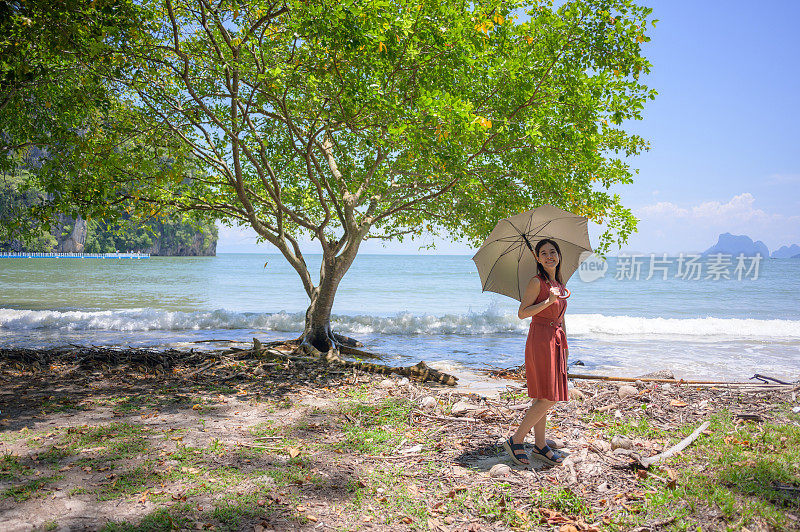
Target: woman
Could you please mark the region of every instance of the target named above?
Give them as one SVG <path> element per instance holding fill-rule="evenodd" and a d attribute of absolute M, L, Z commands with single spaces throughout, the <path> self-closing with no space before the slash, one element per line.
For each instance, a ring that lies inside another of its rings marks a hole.
<path fill-rule="evenodd" d="M 532 451 L 535 457 L 551 465 L 557 465 L 563 462 L 563 456 L 546 444 L 545 433 L 548 410 L 558 401 L 566 401 L 568 397 L 567 376 L 567 361 L 568 351 L 563 323 L 563 316 L 566 309 L 566 300 L 558 297 L 564 289 L 560 268 L 561 253 L 557 243 L 549 239 L 543 239 L 537 243 L 533 252 L 537 262 L 537 275 L 530 280 L 526 288 L 518 313 L 520 319 L 532 317 L 525 350 L 525 367 L 528 396 L 537 400 L 529 407 L 516 433 L 503 443 L 514 463 L 527 467 L 530 463 L 523 444 L 525 437 L 533 428 L 535 441 Z"/>

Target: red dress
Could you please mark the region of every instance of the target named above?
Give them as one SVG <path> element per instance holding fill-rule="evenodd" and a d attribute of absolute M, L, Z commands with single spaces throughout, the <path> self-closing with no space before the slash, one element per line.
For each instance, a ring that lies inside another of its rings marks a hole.
<path fill-rule="evenodd" d="M 545 399 L 553 401 L 568 401 L 567 370 L 566 350 L 567 344 L 563 324 L 563 318 L 567 304 L 566 299 L 560 299 L 532 317 L 525 349 L 525 371 L 529 397 Z M 539 275 L 540 289 L 534 305 L 548 299 L 551 286 L 557 286 L 563 290 L 564 286 L 557 282 L 552 284 Z"/>

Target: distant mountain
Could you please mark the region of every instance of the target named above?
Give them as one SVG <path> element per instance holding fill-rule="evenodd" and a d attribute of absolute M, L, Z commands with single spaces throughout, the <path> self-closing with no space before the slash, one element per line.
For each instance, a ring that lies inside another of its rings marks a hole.
<path fill-rule="evenodd" d="M 783 246 L 777 250 L 772 253 L 771 258 L 796 258 L 800 257 L 800 247 L 796 244 L 789 246 Z"/>
<path fill-rule="evenodd" d="M 717 254 L 722 254 L 736 256 L 740 254 L 747 256 L 752 256 L 758 254 L 765 258 L 770 256 L 767 246 L 763 242 L 759 241 L 754 242 L 751 238 L 745 235 L 733 235 L 729 233 L 725 233 L 720 235 L 716 244 L 705 251 L 702 255 Z"/>

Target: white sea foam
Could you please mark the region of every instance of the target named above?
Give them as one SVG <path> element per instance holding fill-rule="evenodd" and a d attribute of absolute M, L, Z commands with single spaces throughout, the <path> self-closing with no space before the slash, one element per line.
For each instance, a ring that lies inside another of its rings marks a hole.
<path fill-rule="evenodd" d="M 773 319 L 771 320 L 709 317 L 703 318 L 649 318 L 625 316 L 607 316 L 600 314 L 574 314 L 567 317 L 569 334 L 591 337 L 604 336 L 624 336 L 632 338 L 665 337 L 694 339 L 723 340 L 796 341 L 800 340 L 800 321 L 796 320 Z"/>
<path fill-rule="evenodd" d="M 0 309 L 0 330 L 13 331 L 37 330 L 70 331 L 181 331 L 223 329 L 253 329 L 291 332 L 303 330 L 304 313 L 242 313 L 220 310 L 208 312 L 186 312 L 144 309 L 89 311 L 22 310 Z M 625 337 L 629 339 L 644 339 L 653 337 L 696 340 L 717 340 L 800 341 L 800 320 L 768 320 L 721 318 L 651 318 L 594 314 L 570 314 L 567 319 L 568 335 L 591 338 L 614 337 Z M 528 321 L 521 321 L 513 314 L 489 311 L 482 313 L 437 316 L 402 313 L 387 317 L 363 315 L 353 316 L 332 316 L 332 326 L 338 331 L 351 334 L 436 335 L 482 335 L 503 333 L 524 334 L 527 330 Z"/>

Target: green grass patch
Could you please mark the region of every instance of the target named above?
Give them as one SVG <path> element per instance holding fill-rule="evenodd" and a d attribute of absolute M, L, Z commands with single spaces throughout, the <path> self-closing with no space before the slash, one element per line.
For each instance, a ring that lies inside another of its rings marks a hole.
<path fill-rule="evenodd" d="M 370 401 L 374 387 L 374 385 L 370 383 L 366 383 L 355 386 L 345 387 L 340 394 L 338 394 L 349 400 L 366 403 Z"/>
<path fill-rule="evenodd" d="M 39 454 L 39 459 L 48 463 L 55 465 L 65 458 L 78 454 L 82 451 L 92 449 L 93 455 L 79 460 L 76 465 L 98 467 L 105 465 L 112 468 L 116 461 L 143 453 L 151 449 L 146 435 L 151 430 L 138 424 L 124 423 L 113 423 L 95 427 L 70 427 L 67 431 L 62 431 L 57 442 L 48 449 Z"/>
<path fill-rule="evenodd" d="M 47 485 L 63 478 L 62 474 L 53 476 L 43 477 L 23 484 L 11 487 L 2 492 L 2 497 L 7 498 L 12 498 L 17 502 L 22 502 L 39 495 L 43 494 Z"/>
<path fill-rule="evenodd" d="M 249 428 L 250 433 L 255 437 L 259 437 L 270 436 L 270 437 L 279 435 L 280 429 L 273 426 L 272 420 L 267 420 L 269 421 L 259 423 Z"/>
<path fill-rule="evenodd" d="M 262 516 L 266 513 L 265 508 L 258 505 L 257 502 L 256 494 L 250 494 L 240 497 L 233 497 L 223 501 L 215 507 L 212 517 L 219 521 L 221 525 L 229 530 L 239 530 L 242 519 Z"/>
<path fill-rule="evenodd" d="M 266 475 L 274 479 L 277 486 L 282 487 L 291 484 L 302 484 L 308 482 L 322 483 L 323 479 L 312 472 L 309 467 L 309 461 L 303 457 L 297 457 L 287 462 L 286 466 L 279 468 L 267 470 Z"/>
<path fill-rule="evenodd" d="M 18 480 L 21 476 L 29 474 L 29 468 L 23 464 L 20 463 L 20 457 L 9 453 L 4 453 L 0 458 L 0 480 L 11 481 Z"/>
<path fill-rule="evenodd" d="M 91 407 L 91 403 L 77 402 L 73 399 L 68 398 L 58 399 L 51 399 L 47 398 L 41 402 L 38 409 L 44 414 L 48 414 L 72 411 L 77 410 L 86 410 Z"/>
<path fill-rule="evenodd" d="M 585 516 L 591 515 L 591 510 L 585 499 L 568 488 L 556 488 L 554 489 L 543 489 L 533 493 L 534 506 L 552 509 L 564 513 Z"/>
<path fill-rule="evenodd" d="M 651 426 L 648 419 L 642 418 L 638 420 L 621 421 L 612 422 L 609 427 L 605 430 L 606 434 L 610 437 L 614 435 L 621 435 L 629 437 L 638 437 L 648 439 L 657 439 L 665 437 L 664 431 Z"/>
<path fill-rule="evenodd" d="M 347 422 L 343 427 L 345 438 L 338 446 L 343 449 L 354 450 L 364 453 L 373 453 L 388 452 L 397 448 L 406 429 L 410 426 L 409 419 L 410 412 L 413 406 L 409 401 L 402 399 L 390 398 L 376 404 L 354 403 L 347 405 L 343 411 L 353 422 Z"/>
<path fill-rule="evenodd" d="M 188 516 L 192 509 L 192 505 L 186 504 L 184 505 L 174 505 L 169 508 L 162 508 L 157 510 L 146 516 L 136 525 L 125 522 L 110 522 L 100 529 L 103 532 L 170 532 L 176 530 L 187 530 L 192 528 L 192 523 Z"/>
<path fill-rule="evenodd" d="M 731 413 L 726 411 L 713 415 L 709 429 L 710 435 L 703 435 L 680 455 L 669 459 L 664 466 L 677 470 L 677 486 L 672 490 L 662 482 L 649 477 L 642 485 L 646 495 L 643 512 L 633 515 L 619 516 L 611 530 L 624 530 L 651 521 L 671 517 L 677 517 L 671 527 L 676 530 L 695 530 L 699 515 L 714 513 L 731 525 L 732 530 L 765 522 L 771 529 L 786 530 L 796 527 L 796 522 L 787 518 L 787 510 L 800 508 L 800 498 L 794 489 L 781 490 L 780 486 L 800 488 L 800 426 L 784 423 L 737 423 Z M 690 425 L 681 431 L 682 437 L 689 434 L 695 427 Z"/>
<path fill-rule="evenodd" d="M 383 469 L 377 469 L 359 480 L 350 482 L 347 488 L 354 493 L 349 504 L 354 512 L 372 516 L 375 522 L 388 524 L 399 523 L 418 529 L 427 529 L 427 497 L 422 497 L 419 492 L 412 492 L 408 479 L 403 477 L 404 469 L 398 466 L 388 465 Z M 371 505 L 372 511 L 367 510 Z"/>
<path fill-rule="evenodd" d="M 491 522 L 496 522 L 511 528 L 518 529 L 524 528 L 528 525 L 529 517 L 527 513 L 519 511 L 515 508 L 515 500 L 502 491 L 493 493 L 488 496 L 477 490 L 471 493 L 472 502 L 472 506 L 477 514 L 483 518 Z"/>
<path fill-rule="evenodd" d="M 111 407 L 113 410 L 121 412 L 131 412 L 138 411 L 157 405 L 152 400 L 152 396 L 138 395 L 120 395 L 115 396 L 100 398 L 94 401 L 97 405 Z"/>
<path fill-rule="evenodd" d="M 158 485 L 165 477 L 156 467 L 152 461 L 149 461 L 144 464 L 133 469 L 120 474 L 111 482 L 100 487 L 96 492 L 98 500 L 110 500 L 137 494 L 151 487 Z"/>
<path fill-rule="evenodd" d="M 67 447 L 60 447 L 54 444 L 52 447 L 43 452 L 38 454 L 38 460 L 54 465 L 65 458 L 66 458 L 75 454 L 74 449 Z"/>

